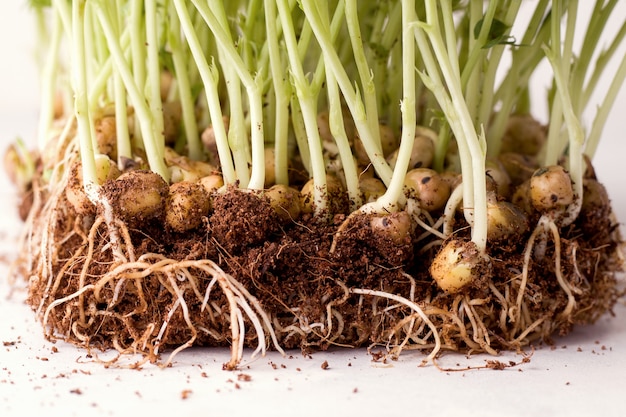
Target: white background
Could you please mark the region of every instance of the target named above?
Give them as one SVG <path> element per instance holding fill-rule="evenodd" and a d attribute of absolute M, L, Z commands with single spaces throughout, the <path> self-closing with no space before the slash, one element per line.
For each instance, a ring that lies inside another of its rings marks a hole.
<path fill-rule="evenodd" d="M 9 299 L 7 281 L 2 277 L 0 286 L 0 416 L 32 415 L 69 416 L 77 415 L 112 416 L 139 413 L 143 415 L 300 415 L 372 415 L 555 416 L 626 416 L 624 393 L 626 385 L 626 307 L 619 305 L 615 308 L 616 317 L 604 317 L 596 325 L 577 329 L 566 337 L 557 339 L 554 347 L 538 347 L 528 364 L 503 371 L 484 370 L 461 372 L 443 372 L 432 366 L 418 367 L 424 355 L 407 351 L 398 362 L 374 363 L 365 350 L 339 350 L 315 354 L 305 359 L 296 351 L 284 358 L 275 353 L 249 362 L 238 372 L 221 371 L 221 364 L 228 360 L 227 350 L 190 349 L 177 356 L 173 368 L 162 369 L 149 364 L 140 370 L 106 368 L 87 358 L 86 352 L 61 343 L 53 345 L 43 339 L 41 330 L 32 313 L 22 302 L 24 295 L 18 293 Z M 0 146 L 2 150 L 19 135 L 34 144 L 36 130 L 38 93 L 37 72 L 33 60 L 34 28 L 24 0 L 4 1 L 0 21 L 0 41 L 4 52 L 0 64 Z M 623 88 L 608 123 L 595 163 L 597 173 L 608 188 L 618 219 L 626 219 L 626 194 L 624 190 L 624 168 L 626 117 L 626 92 Z M 13 192 L 3 175 L 0 180 L 2 257 L 15 255 L 15 241 L 20 225 L 15 215 Z M 439 363 L 447 367 L 483 365 L 491 357 L 444 354 Z M 621 0 L 614 14 L 621 19 L 626 15 L 626 4 Z M 521 356 L 509 353 L 494 359 L 520 362 Z M 325 370 L 320 366 L 326 361 L 330 366 Z"/>

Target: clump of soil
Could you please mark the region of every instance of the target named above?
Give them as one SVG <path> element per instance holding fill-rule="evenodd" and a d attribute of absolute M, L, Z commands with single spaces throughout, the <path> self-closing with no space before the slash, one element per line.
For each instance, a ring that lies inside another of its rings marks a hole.
<path fill-rule="evenodd" d="M 32 262 L 22 259 L 22 276 L 30 277 L 28 303 L 36 310 L 48 337 L 88 347 L 143 353 L 147 360 L 157 361 L 162 350 L 178 351 L 189 346 L 232 346 L 233 356 L 227 367 L 235 367 L 241 358 L 241 347 L 322 350 L 334 345 L 350 347 L 384 345 L 392 356 L 409 347 L 435 353 L 443 349 L 464 352 L 497 352 L 502 349 L 519 349 L 535 340 L 569 332 L 573 325 L 593 322 L 611 309 L 621 294 L 615 273 L 621 269 L 619 230 L 608 203 L 586 205 L 576 222 L 559 230 L 559 239 L 544 236 L 525 260 L 532 227 L 518 240 L 487 246 L 492 263 L 488 277 L 454 295 L 440 289 L 429 274 L 429 267 L 442 242 L 435 236 L 424 237 L 424 229 L 413 221 L 409 236 L 395 240 L 372 229 L 370 216 L 339 213 L 324 221 L 308 213 L 293 221 L 283 222 L 264 196 L 232 187 L 212 196 L 212 208 L 198 227 L 181 234 L 163 227 L 162 212 L 131 222 L 106 219 L 101 209 L 95 214 L 78 214 L 68 203 L 64 193 L 41 189 L 33 182 L 33 233 L 26 243 Z M 470 239 L 462 217 L 458 214 L 455 238 Z M 555 278 L 560 272 L 565 284 Z M 118 194 L 123 191 L 104 185 Z"/>

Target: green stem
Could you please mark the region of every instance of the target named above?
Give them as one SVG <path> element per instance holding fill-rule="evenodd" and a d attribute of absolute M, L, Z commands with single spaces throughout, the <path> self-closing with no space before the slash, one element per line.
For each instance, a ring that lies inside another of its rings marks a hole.
<path fill-rule="evenodd" d="M 116 138 L 118 166 L 122 169 L 124 164 L 124 159 L 132 159 L 132 149 L 128 125 L 128 117 L 126 93 L 121 75 L 116 70 L 113 76 L 115 113 L 116 123 Z M 121 9 L 123 0 L 117 0 L 116 8 L 111 9 L 114 18 L 113 23 L 116 36 L 119 36 L 120 29 L 124 23 L 116 11 Z"/>
<path fill-rule="evenodd" d="M 455 66 L 450 63 L 450 55 L 442 38 L 437 11 L 437 6 L 435 0 L 427 0 L 426 5 L 427 24 L 419 23 L 414 34 L 427 69 L 428 75 L 421 73 L 424 83 L 435 94 L 457 140 L 461 161 L 463 178 L 465 215 L 472 228 L 472 240 L 482 254 L 486 251 L 487 217 L 485 163 L 486 145 L 483 134 L 478 136 L 473 124 L 471 115 L 463 96 L 460 73 L 454 70 Z M 438 77 L 441 70 L 444 82 Z M 428 41 L 424 35 L 428 35 Z M 433 46 L 431 51 L 429 44 Z"/>
<path fill-rule="evenodd" d="M 220 47 L 222 47 L 226 57 L 228 59 L 240 78 L 248 94 L 251 131 L 250 139 L 252 150 L 252 168 L 250 180 L 247 186 L 252 189 L 263 189 L 265 176 L 264 131 L 262 96 L 259 85 L 249 72 L 234 46 L 229 40 L 228 35 L 208 5 L 203 3 L 198 0 L 191 0 L 194 4 L 211 30 L 217 41 Z"/>
<path fill-rule="evenodd" d="M 60 14 L 55 8 L 52 30 L 52 36 L 42 72 L 42 81 L 40 105 L 41 105 L 38 129 L 38 146 L 40 151 L 44 150 L 48 141 L 48 136 L 54 117 L 54 106 L 59 63 L 58 60 L 61 41 L 61 37 L 63 30 Z"/>
<path fill-rule="evenodd" d="M 593 157 L 597 149 L 602 133 L 604 127 L 610 112 L 620 91 L 623 87 L 624 82 L 626 78 L 626 54 L 624 56 L 607 91 L 606 95 L 598 109 L 592 125 L 592 128 L 589 134 L 585 148 L 585 152 L 588 156 Z"/>
<path fill-rule="evenodd" d="M 370 116 L 365 112 L 364 104 L 357 90 L 353 86 L 352 82 L 340 60 L 336 50 L 333 45 L 330 33 L 325 28 L 316 12 L 311 0 L 302 2 L 307 19 L 311 26 L 323 52 L 324 60 L 328 61 L 328 68 L 332 69 L 334 75 L 337 81 L 346 103 L 352 115 L 359 137 L 362 142 L 370 160 L 381 180 L 387 185 L 391 182 L 392 171 L 384 158 L 380 149 L 376 144 L 373 133 L 370 128 L 370 124 L 366 117 Z"/>
<path fill-rule="evenodd" d="M 404 180 L 409 164 L 415 137 L 416 125 L 416 99 L 415 40 L 411 26 L 417 21 L 414 0 L 402 0 L 402 75 L 403 83 L 402 87 L 403 95 L 401 104 L 402 116 L 402 133 L 398 155 L 391 180 L 384 195 L 375 202 L 377 211 L 393 211 L 404 198 L 403 192 Z"/>
<path fill-rule="evenodd" d="M 287 0 L 277 0 L 278 10 L 283 29 L 283 36 L 286 47 L 291 72 L 306 131 L 314 186 L 314 206 L 316 215 L 326 215 L 327 201 L 327 187 L 326 174 L 321 143 L 317 123 L 316 95 L 314 95 L 304 73 L 301 60 L 299 55 L 295 32 Z M 306 9 L 312 5 L 306 0 L 301 5 Z"/>
<path fill-rule="evenodd" d="M 159 158 L 163 160 L 165 147 L 164 132 L 163 105 L 161 98 L 161 66 L 159 60 L 159 50 L 160 44 L 158 36 L 157 27 L 158 18 L 157 13 L 157 0 L 145 0 L 145 10 L 147 53 L 147 84 L 146 95 L 152 115 L 152 137 L 154 141 L 152 145 Z"/>
<path fill-rule="evenodd" d="M 279 42 L 279 37 L 276 22 L 276 5 L 274 1 L 265 1 L 264 4 L 267 39 L 266 43 L 269 56 L 269 65 L 271 72 L 275 98 L 275 133 L 274 138 L 275 160 L 275 172 L 276 184 L 289 185 L 288 166 L 288 145 L 289 111 L 289 98 L 290 94 L 289 89 L 288 78 L 283 68 L 283 61 L 281 57 Z"/>
<path fill-rule="evenodd" d="M 158 143 L 160 139 L 162 143 L 162 133 L 155 137 L 153 114 L 147 103 L 146 98 L 135 83 L 131 70 L 123 54 L 119 40 L 115 37 L 115 33 L 106 13 L 104 0 L 96 1 L 96 11 L 100 24 L 106 37 L 109 50 L 113 59 L 117 70 L 122 78 L 131 102 L 134 107 L 139 122 L 150 169 L 161 176 L 167 181 L 169 181 L 169 174 L 160 150 L 163 145 Z"/>
<path fill-rule="evenodd" d="M 372 133 L 372 138 L 375 142 L 377 146 L 381 149 L 379 129 L 379 118 L 378 114 L 376 90 L 373 76 L 365 55 L 359 24 L 359 19 L 357 11 L 357 0 L 345 0 L 345 13 L 349 36 L 359 77 L 361 82 L 365 107 L 365 111 L 368 116 L 369 129 Z"/>
<path fill-rule="evenodd" d="M 196 120 L 194 99 L 192 93 L 184 47 L 181 42 L 180 35 L 181 30 L 179 18 L 174 17 L 176 13 L 173 3 L 169 1 L 169 18 L 168 42 L 171 50 L 174 67 L 175 75 L 178 85 L 178 89 L 181 103 L 183 123 L 188 150 L 189 157 L 194 160 L 202 160 L 204 156 L 199 134 Z"/>
<path fill-rule="evenodd" d="M 209 66 L 201 43 L 195 30 L 188 10 L 184 0 L 173 0 L 178 18 L 199 72 L 203 84 L 213 130 L 216 140 L 217 148 L 223 177 L 226 184 L 234 184 L 237 179 L 228 142 L 227 134 L 223 121 L 223 116 L 219 96 L 217 82 L 218 77 L 217 72 L 214 66 Z"/>
<path fill-rule="evenodd" d="M 567 210 L 569 214 L 563 218 L 563 225 L 569 225 L 575 221 L 582 205 L 584 164 L 582 148 L 584 143 L 584 134 L 581 123 L 571 99 L 569 81 L 572 44 L 569 40 L 576 24 L 576 15 L 577 1 L 570 0 L 568 11 L 568 16 L 566 28 L 566 40 L 563 44 L 564 51 L 561 51 L 561 32 L 559 19 L 552 20 L 551 29 L 552 44 L 551 49 L 544 47 L 548 59 L 552 66 L 558 95 L 563 107 L 563 113 L 569 137 L 569 174 L 572 180 L 574 191 L 577 197 Z M 555 0 L 553 11 L 560 15 L 563 0 Z"/>
<path fill-rule="evenodd" d="M 84 24 L 85 16 L 85 0 L 77 0 L 72 3 L 72 55 L 73 59 L 72 66 L 72 74 L 74 94 L 75 95 L 74 110 L 77 123 L 77 132 L 80 148 L 80 157 L 82 165 L 83 186 L 88 197 L 95 204 L 99 199 L 94 146 L 92 135 L 87 93 L 88 89 L 87 71 L 86 62 L 87 58 L 85 44 Z"/>
<path fill-rule="evenodd" d="M 144 58 L 146 54 L 144 22 L 144 0 L 132 0 L 130 16 L 130 25 L 132 34 L 131 39 L 132 74 L 136 85 L 140 88 L 142 92 L 146 82 L 146 63 Z M 142 143 L 140 122 L 136 117 L 134 136 L 135 144 L 139 145 Z"/>

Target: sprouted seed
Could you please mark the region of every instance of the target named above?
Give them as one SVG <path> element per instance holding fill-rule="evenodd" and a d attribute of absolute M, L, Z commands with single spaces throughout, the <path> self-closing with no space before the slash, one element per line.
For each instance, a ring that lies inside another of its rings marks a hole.
<path fill-rule="evenodd" d="M 232 355 L 225 369 L 238 368 L 246 346 L 261 354 L 268 349 L 384 346 L 392 357 L 407 349 L 424 350 L 432 361 L 444 350 L 468 353 L 520 349 L 608 313 L 623 294 L 617 274 L 622 268 L 619 230 L 606 191 L 593 172 L 593 158 L 611 108 L 626 77 L 626 60 L 618 57 L 626 36 L 623 6 L 616 1 L 594 1 L 589 21 L 583 21 L 577 0 L 438 1 L 276 0 L 261 1 L 137 0 L 56 0 L 29 2 L 42 27 L 41 49 L 46 62 L 42 69 L 41 116 L 35 150 L 18 141 L 5 153 L 5 168 L 21 196 L 20 211 L 26 222 L 13 282 L 18 285 L 28 277 L 28 304 L 34 309 L 47 338 L 64 340 L 81 346 L 144 354 L 145 360 L 168 365 L 179 351 L 191 346 L 230 346 Z M 549 63 L 541 77 L 553 82 L 545 98 L 535 93 L 530 81 Z M 538 100 L 547 102 L 548 114 L 532 114 Z M 596 110 L 589 103 L 595 93 L 605 98 Z M 613 30 L 607 21 L 618 16 L 622 30 Z M 583 126 L 583 116 L 594 111 L 591 126 Z M 601 91 L 599 78 L 610 80 L 609 90 Z M 615 71 L 606 65 L 617 60 Z"/>

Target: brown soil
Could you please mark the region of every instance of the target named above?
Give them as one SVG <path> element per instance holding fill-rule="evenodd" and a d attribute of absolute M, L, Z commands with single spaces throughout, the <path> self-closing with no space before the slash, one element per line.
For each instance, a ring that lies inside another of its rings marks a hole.
<path fill-rule="evenodd" d="M 622 267 L 618 258 L 619 232 L 608 205 L 586 207 L 574 224 L 560 230 L 560 249 L 550 235 L 537 245 L 545 245 L 545 256 L 531 256 L 526 284 L 522 279 L 525 246 L 533 227 L 520 239 L 490 246 L 491 276 L 453 296 L 441 291 L 427 272 L 440 243 L 434 237 L 420 238 L 424 230 L 417 226 L 409 238 L 397 241 L 372 230 L 368 216 L 335 215 L 330 221 L 320 222 L 309 213 L 285 224 L 261 195 L 230 188 L 226 193 L 213 195 L 212 210 L 199 227 L 185 234 L 169 231 L 159 216 L 131 225 L 117 221 L 107 225 L 101 216 L 76 215 L 62 195 L 40 193 L 33 206 L 36 211 L 34 229 L 40 234 L 30 241 L 33 263 L 22 262 L 22 274 L 30 278 L 28 303 L 38 312 L 47 336 L 90 347 L 144 353 L 148 360 L 156 360 L 162 350 L 190 346 L 233 346 L 234 355 L 229 367 L 236 366 L 240 336 L 252 348 L 264 343 L 273 348 L 325 349 L 332 345 L 347 346 L 385 345 L 393 355 L 408 347 L 432 352 L 436 348 L 472 352 L 519 349 L 537 339 L 548 340 L 553 335 L 567 333 L 574 324 L 590 323 L 610 310 L 620 295 L 615 274 Z M 569 298 L 555 277 L 557 257 L 566 283 L 574 289 L 575 307 L 565 315 Z M 461 217 L 457 229 L 464 230 Z M 341 235 L 336 232 L 345 221 Z"/>

